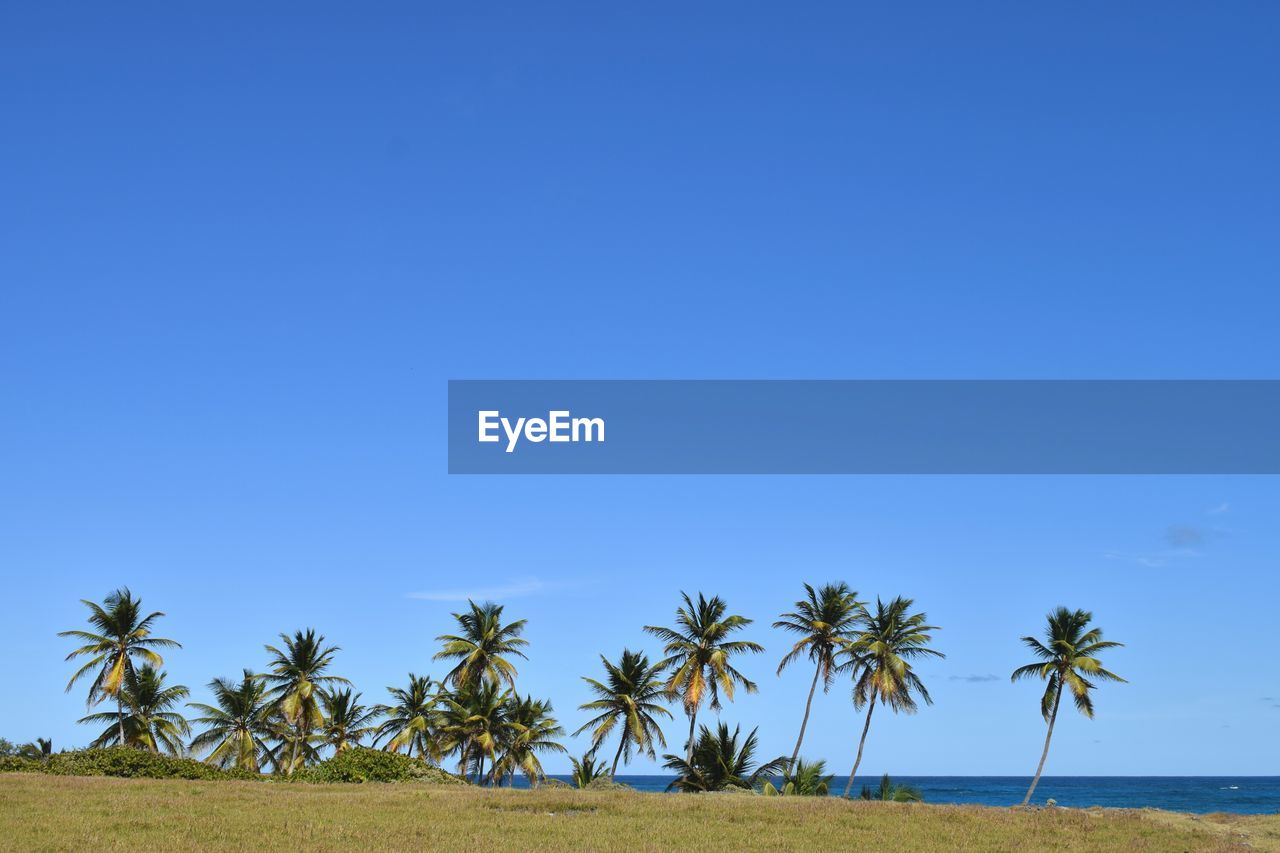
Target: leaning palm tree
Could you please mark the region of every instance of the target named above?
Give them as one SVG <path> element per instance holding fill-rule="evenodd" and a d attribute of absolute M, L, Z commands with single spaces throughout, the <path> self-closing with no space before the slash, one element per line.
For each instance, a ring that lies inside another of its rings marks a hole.
<path fill-rule="evenodd" d="M 1060 607 L 1048 614 L 1044 643 L 1029 635 L 1021 639 L 1039 660 L 1014 670 L 1011 677 L 1014 682 L 1024 678 L 1038 677 L 1048 682 L 1041 700 L 1041 713 L 1048 725 L 1042 753 L 1036 772 L 1022 804 L 1027 805 L 1039 781 L 1048 753 L 1064 686 L 1070 690 L 1077 709 L 1086 717 L 1092 719 L 1094 712 L 1090 691 L 1097 685 L 1091 679 L 1125 682 L 1123 678 L 1105 669 L 1096 657 L 1097 653 L 1124 645 L 1113 641 L 1104 641 L 1101 628 L 1086 629 L 1093 618 L 1091 612 Z"/>
<path fill-rule="evenodd" d="M 468 600 L 469 612 L 452 614 L 459 626 L 460 634 L 447 634 L 437 637 L 437 641 L 444 643 L 444 648 L 435 655 L 435 659 L 458 661 L 445 678 L 456 687 L 471 687 L 480 680 L 501 681 L 513 689 L 517 670 L 506 657 L 511 656 L 527 658 L 521 649 L 529 643 L 520 637 L 527 620 L 519 620 L 506 624 L 502 623 L 503 606 L 490 602 L 480 605 Z"/>
<path fill-rule="evenodd" d="M 688 792 L 721 791 L 734 788 L 751 790 L 769 778 L 785 771 L 787 764 L 786 756 L 781 756 L 762 764 L 757 764 L 755 758 L 758 742 L 756 728 L 739 744 L 740 727 L 735 727 L 731 735 L 726 723 L 720 721 L 714 734 L 706 725 L 702 726 L 690 761 L 675 755 L 664 755 L 664 768 L 677 773 L 677 777 L 667 788 Z"/>
<path fill-rule="evenodd" d="M 68 693 L 75 683 L 92 671 L 97 671 L 89 690 L 86 706 L 90 707 L 106 699 L 115 699 L 117 706 L 118 739 L 121 743 L 127 740 L 124 724 L 125 709 L 121 693 L 129 676 L 135 669 L 135 658 L 154 667 L 163 666 L 163 658 L 156 652 L 155 648 L 181 648 L 177 641 L 151 636 L 152 624 L 165 613 L 157 611 L 142 617 L 141 598 L 135 598 L 126 586 L 110 593 L 101 605 L 88 600 L 80 600 L 91 611 L 88 620 L 93 631 L 71 630 L 60 632 L 59 637 L 73 637 L 87 643 L 67 654 L 66 661 L 87 655 L 91 658 L 71 678 L 66 687 Z"/>
<path fill-rule="evenodd" d="M 727 615 L 727 603 L 717 596 L 708 600 L 700 592 L 696 605 L 687 593 L 682 593 L 683 605 L 676 610 L 676 627 L 645 626 L 644 630 L 664 641 L 665 659 L 658 664 L 659 669 L 671 671 L 665 688 L 671 698 L 679 697 L 690 722 L 686 751 L 686 762 L 692 763 L 697 714 L 705 697 L 710 696 L 709 708 L 719 712 L 721 691 L 732 702 L 735 686 L 740 685 L 749 693 L 757 692 L 757 686 L 729 663 L 733 656 L 744 652 L 761 653 L 765 649 L 756 642 L 728 640 L 728 636 L 752 623 L 751 619 L 738 615 Z"/>
<path fill-rule="evenodd" d="M 895 712 L 915 713 L 918 705 L 912 693 L 918 694 L 928 705 L 933 702 L 923 683 L 912 669 L 911 661 L 924 657 L 943 658 L 943 654 L 928 647 L 935 626 L 928 625 L 925 613 L 909 614 L 914 600 L 898 597 L 886 604 L 877 598 L 876 611 L 867 615 L 864 626 L 851 649 L 846 654 L 849 659 L 841 667 L 855 671 L 853 698 L 855 709 L 868 708 L 856 756 L 843 796 L 848 799 L 861 760 L 874 708 L 879 701 Z"/>
<path fill-rule="evenodd" d="M 508 702 L 502 756 L 495 762 L 491 776 L 496 780 L 513 777 L 517 770 L 523 773 L 533 789 L 546 777 L 538 755 L 549 752 L 563 753 L 568 750 L 556 739 L 564 735 L 564 730 L 552 715 L 553 709 L 550 701 L 514 696 Z"/>
<path fill-rule="evenodd" d="M 408 688 L 387 687 L 393 699 L 393 704 L 380 706 L 386 718 L 378 728 L 374 740 L 375 744 L 384 737 L 389 737 L 384 750 L 398 753 L 403 748 L 410 756 L 417 750 L 418 757 L 438 762 L 441 757 L 439 739 L 440 695 L 431 689 L 434 683 L 429 676 L 421 677 L 409 672 Z"/>
<path fill-rule="evenodd" d="M 287 756 L 279 755 L 276 765 L 284 767 L 288 776 L 298 767 L 304 751 L 311 743 L 311 732 L 324 721 L 319 697 L 329 685 L 350 685 L 347 679 L 326 674 L 340 647 L 323 645 L 325 638 L 311 629 L 295 632 L 293 636 L 280 634 L 284 649 L 269 645 L 264 647 L 272 656 L 270 671 L 261 676 L 270 687 L 269 695 L 285 725 L 294 729 L 292 733 L 283 732 L 278 721 L 274 721 L 277 736 L 288 745 Z"/>
<path fill-rule="evenodd" d="M 833 682 L 838 667 L 837 654 L 852 647 L 856 631 L 865 613 L 864 604 L 856 599 L 856 592 L 851 591 L 845 582 L 826 584 L 816 591 L 810 584 L 803 584 L 807 597 L 795 603 L 795 611 L 782 614 L 772 627 L 799 635 L 800 639 L 782 659 L 777 670 L 778 676 L 791 663 L 805 655 L 816 667 L 807 698 L 798 737 L 788 767 L 796 764 L 805 734 L 815 692 L 820 678 L 826 693 Z"/>
<path fill-rule="evenodd" d="M 122 726 L 116 713 L 95 713 L 82 718 L 77 722 L 88 724 L 107 724 L 107 728 L 91 743 L 91 747 L 127 746 L 158 753 L 164 751 L 176 756 L 184 752 L 185 737 L 190 733 L 189 724 L 183 716 L 172 709 L 189 696 L 189 690 L 183 685 L 165 686 L 166 674 L 147 664 L 128 675 L 120 697 L 126 712 Z M 119 737 L 122 730 L 126 737 Z"/>
<path fill-rule="evenodd" d="M 383 713 L 380 706 L 368 707 L 359 703 L 362 694 L 353 692 L 352 688 L 322 692 L 323 718 L 321 729 L 321 738 L 323 743 L 333 748 L 335 754 L 358 747 L 363 738 L 373 733 L 376 729 L 374 722 Z"/>
<path fill-rule="evenodd" d="M 236 683 L 224 678 L 216 678 L 208 684 L 217 706 L 191 702 L 188 706 L 203 714 L 190 722 L 207 727 L 191 741 L 190 747 L 193 752 L 210 751 L 204 761 L 219 767 L 258 772 L 270 751 L 265 739 L 272 733 L 266 720 L 271 707 L 266 700 L 266 688 L 261 678 L 245 668 L 241 681 Z"/>
<path fill-rule="evenodd" d="M 655 742 L 665 748 L 666 744 L 657 716 L 671 717 L 670 711 L 660 704 L 666 693 L 659 666 L 650 665 L 648 656 L 625 649 L 617 664 L 600 655 L 607 674 L 603 682 L 587 677 L 582 677 L 597 698 L 580 706 L 579 710 L 600 712 L 574 732 L 574 736 L 592 729 L 592 746 L 588 759 L 620 723 L 621 727 L 618 746 L 609 775 L 615 776 L 620 758 L 629 761 L 634 751 L 656 758 Z"/>

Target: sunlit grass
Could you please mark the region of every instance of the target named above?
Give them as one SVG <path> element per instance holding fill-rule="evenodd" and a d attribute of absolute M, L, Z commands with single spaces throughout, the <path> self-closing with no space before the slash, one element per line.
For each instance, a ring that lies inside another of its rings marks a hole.
<path fill-rule="evenodd" d="M 1280 849 L 1280 816 L 1198 817 L 1151 811 L 1056 810 L 1031 812 L 971 806 L 940 806 L 846 801 L 824 798 L 775 798 L 717 795 L 672 795 L 613 792 L 494 790 L 413 784 L 303 785 L 256 782 L 55 777 L 36 774 L 0 774 L 0 848 L 19 850 L 153 849 L 358 850 L 391 849 L 524 850 L 633 849 L 657 850 L 810 849 L 951 850 L 1203 850 L 1258 849 Z"/>

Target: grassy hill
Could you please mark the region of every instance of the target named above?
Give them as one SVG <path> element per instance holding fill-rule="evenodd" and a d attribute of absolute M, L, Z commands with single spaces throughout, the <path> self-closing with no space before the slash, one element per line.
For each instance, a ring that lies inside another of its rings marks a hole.
<path fill-rule="evenodd" d="M 255 850 L 452 849 L 472 851 L 494 849 L 716 849 L 1077 850 L 1189 850 L 1280 849 L 1280 816 L 1193 816 L 1153 811 L 1063 810 L 1025 812 L 998 808 L 850 802 L 824 798 L 773 798 L 714 795 L 669 795 L 611 792 L 493 790 L 423 784 L 294 785 L 253 782 L 66 777 L 37 774 L 0 774 L 0 848 L 19 850 L 148 849 Z"/>

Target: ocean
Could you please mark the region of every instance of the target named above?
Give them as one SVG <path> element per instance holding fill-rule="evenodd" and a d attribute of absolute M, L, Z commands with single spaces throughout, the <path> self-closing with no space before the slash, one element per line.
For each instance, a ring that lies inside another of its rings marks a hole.
<path fill-rule="evenodd" d="M 1061 806 L 1079 807 L 1152 808 L 1195 813 L 1226 812 L 1253 814 L 1280 812 L 1280 776 L 1192 777 L 1063 777 L 1046 776 L 1041 778 L 1032 803 L 1042 805 L 1051 797 Z M 893 776 L 894 782 L 912 785 L 921 791 L 927 803 L 979 804 L 993 806 L 1007 806 L 1020 804 L 1031 777 L 937 776 L 904 776 Z M 657 775 L 619 775 L 616 780 L 639 790 L 662 792 L 673 777 Z M 858 777 L 854 787 L 855 797 L 863 784 L 877 787 L 880 777 Z M 847 776 L 832 779 L 832 794 L 842 793 Z M 522 777 L 516 780 L 517 787 L 528 785 Z M 553 774 L 552 778 L 569 781 L 569 777 Z"/>

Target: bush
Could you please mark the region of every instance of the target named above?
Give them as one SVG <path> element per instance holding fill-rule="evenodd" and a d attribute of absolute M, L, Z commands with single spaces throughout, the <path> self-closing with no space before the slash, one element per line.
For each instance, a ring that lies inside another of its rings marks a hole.
<path fill-rule="evenodd" d="M 611 777 L 597 777 L 585 786 L 584 790 L 609 790 L 630 791 L 635 790 L 630 786 L 622 783 L 614 782 Z"/>
<path fill-rule="evenodd" d="M 77 776 L 106 776 L 130 778 L 174 779 L 260 779 L 260 775 L 245 771 L 225 771 L 192 758 L 181 758 L 158 754 L 136 749 L 115 747 L 103 749 L 88 749 L 55 754 L 45 762 L 36 762 L 43 771 L 54 775 Z"/>
<path fill-rule="evenodd" d="M 27 758 L 11 755 L 0 756 L 0 772 L 44 772 L 45 769 L 44 762 L 35 759 Z"/>
<path fill-rule="evenodd" d="M 423 760 L 396 753 L 364 748 L 358 748 L 344 751 L 318 764 L 295 772 L 289 779 L 295 781 L 316 783 L 419 782 L 438 784 L 466 784 L 465 780 L 429 764 Z"/>

